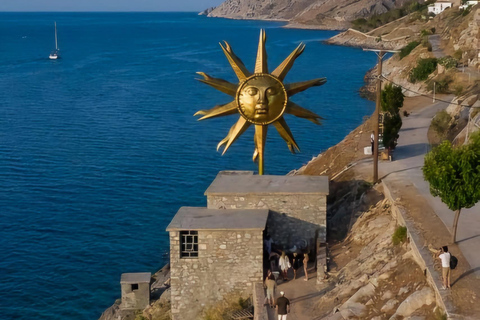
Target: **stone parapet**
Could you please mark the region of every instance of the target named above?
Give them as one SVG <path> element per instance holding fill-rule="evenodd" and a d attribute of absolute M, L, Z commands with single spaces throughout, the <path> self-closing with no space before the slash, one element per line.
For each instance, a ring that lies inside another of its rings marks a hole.
<path fill-rule="evenodd" d="M 385 197 L 392 203 L 392 215 L 396 220 L 398 224 L 407 228 L 407 236 L 409 240 L 409 245 L 412 251 L 414 259 L 421 269 L 423 270 L 429 284 L 435 293 L 436 304 L 446 312 L 448 319 L 458 319 L 454 312 L 454 307 L 452 299 L 448 291 L 440 290 L 442 286 L 442 276 L 434 268 L 434 260 L 429 250 L 424 246 L 425 240 L 417 230 L 413 222 L 407 216 L 403 208 L 397 205 L 392 195 L 388 185 L 388 182 L 382 181 Z"/>
<path fill-rule="evenodd" d="M 255 283 L 254 282 L 252 299 L 254 310 L 254 316 L 253 320 L 268 320 L 268 313 L 267 308 L 264 304 L 265 300 L 265 293 L 263 285 L 263 283 L 259 282 Z"/>

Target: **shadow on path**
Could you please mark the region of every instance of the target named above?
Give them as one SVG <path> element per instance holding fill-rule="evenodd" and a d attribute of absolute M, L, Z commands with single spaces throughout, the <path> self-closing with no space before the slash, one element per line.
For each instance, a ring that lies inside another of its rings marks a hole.
<path fill-rule="evenodd" d="M 468 276 L 469 275 L 478 271 L 480 271 L 480 267 L 475 267 L 477 268 L 471 269 L 465 272 L 461 275 L 451 284 L 452 286 L 456 284 L 457 282 L 463 278 Z"/>
<path fill-rule="evenodd" d="M 415 144 L 403 145 L 399 146 L 395 149 L 394 156 L 395 160 L 401 160 L 426 154 L 430 148 L 430 145 L 427 143 L 417 143 Z"/>

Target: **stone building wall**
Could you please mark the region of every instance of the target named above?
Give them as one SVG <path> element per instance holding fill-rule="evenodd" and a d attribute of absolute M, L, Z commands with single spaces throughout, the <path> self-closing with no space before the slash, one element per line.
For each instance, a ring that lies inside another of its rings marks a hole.
<path fill-rule="evenodd" d="M 316 243 L 315 238 L 317 230 L 318 232 L 318 238 L 322 243 L 326 242 L 326 195 L 318 194 L 249 194 L 247 195 L 217 194 L 215 195 L 207 195 L 207 205 L 209 209 L 269 209 L 270 212 L 267 223 L 268 232 L 276 243 L 281 245 L 286 248 L 290 248 L 294 245 L 299 246 L 304 240 L 308 241 L 310 247 L 313 251 Z"/>
<path fill-rule="evenodd" d="M 199 247 L 198 258 L 180 258 L 180 240 L 178 231 L 170 231 L 170 240 L 171 290 L 172 320 L 198 319 L 198 315 L 204 307 L 223 299 L 226 294 L 232 292 L 242 293 L 246 296 L 251 294 L 253 283 L 263 281 L 263 230 L 242 230 L 212 231 L 198 230 L 198 243 Z"/>

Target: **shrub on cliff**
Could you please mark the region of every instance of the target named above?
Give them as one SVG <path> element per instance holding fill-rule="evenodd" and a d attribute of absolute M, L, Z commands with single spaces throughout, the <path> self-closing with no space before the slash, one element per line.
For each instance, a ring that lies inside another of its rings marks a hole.
<path fill-rule="evenodd" d="M 404 226 L 400 226 L 398 227 L 397 227 L 393 235 L 392 236 L 392 243 L 395 245 L 397 245 L 406 241 L 407 237 L 407 228 Z"/>
<path fill-rule="evenodd" d="M 427 90 L 438 93 L 450 93 L 449 86 L 453 81 L 451 77 L 447 75 L 448 76 L 442 76 L 438 77 L 438 75 L 434 80 L 428 81 L 427 86 Z"/>
<path fill-rule="evenodd" d="M 427 79 L 430 74 L 436 70 L 437 64 L 437 59 L 435 58 L 427 58 L 425 59 L 420 59 L 418 62 L 416 67 L 412 69 L 410 73 L 409 80 L 411 83 L 415 83 L 419 81 L 423 81 Z"/>
<path fill-rule="evenodd" d="M 444 110 L 441 110 L 436 114 L 432 120 L 431 125 L 432 129 L 443 139 L 446 135 L 450 126 L 450 125 L 452 118 L 448 112 Z"/>
<path fill-rule="evenodd" d="M 457 65 L 458 61 L 454 58 L 450 56 L 446 56 L 438 59 L 438 64 L 442 65 L 443 66 L 447 69 L 455 68 Z"/>
<path fill-rule="evenodd" d="M 400 50 L 399 55 L 400 59 L 402 59 L 406 56 L 410 54 L 413 49 L 417 47 L 420 43 L 417 41 L 413 41 L 409 43 L 406 46 Z"/>
<path fill-rule="evenodd" d="M 472 136 L 469 144 L 460 147 L 454 148 L 449 141 L 445 141 L 426 155 L 424 165 L 422 169 L 425 180 L 430 183 L 430 191 L 433 196 L 439 196 L 442 201 L 448 206 L 450 210 L 455 211 L 455 214 L 452 231 L 452 242 L 456 242 L 456 234 L 459 217 L 462 208 L 469 208 L 474 206 L 480 199 L 480 158 L 480 133 L 477 133 Z"/>

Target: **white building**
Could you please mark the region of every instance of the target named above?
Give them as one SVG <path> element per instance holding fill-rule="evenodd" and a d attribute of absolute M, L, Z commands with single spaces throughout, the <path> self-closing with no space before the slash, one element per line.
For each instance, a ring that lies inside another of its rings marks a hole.
<path fill-rule="evenodd" d="M 459 9 L 465 9 L 469 7 L 470 6 L 474 6 L 478 4 L 479 2 L 479 0 L 471 0 L 467 1 L 464 5 L 459 6 Z"/>
<path fill-rule="evenodd" d="M 453 7 L 452 6 L 452 2 L 444 1 L 438 1 L 428 6 L 428 13 L 434 13 L 435 15 L 439 14 L 445 10 L 445 9 Z"/>

